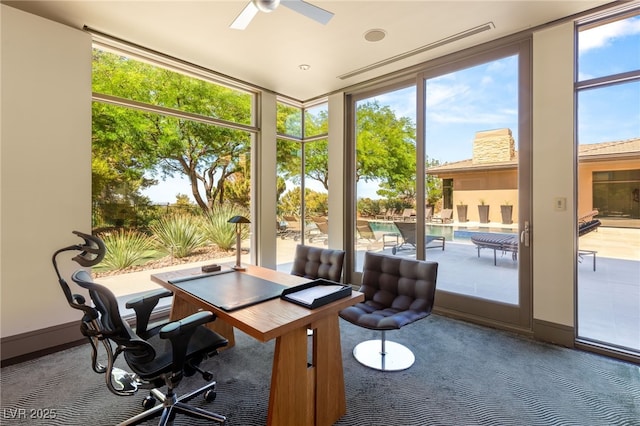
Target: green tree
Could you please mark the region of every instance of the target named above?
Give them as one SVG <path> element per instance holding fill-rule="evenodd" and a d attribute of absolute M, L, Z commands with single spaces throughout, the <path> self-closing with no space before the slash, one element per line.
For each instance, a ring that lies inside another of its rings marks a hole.
<path fill-rule="evenodd" d="M 191 194 L 202 211 L 210 211 L 215 203 L 224 203 L 226 184 L 245 170 L 240 162 L 250 154 L 250 135 L 245 132 L 189 119 L 140 111 L 96 102 L 94 106 L 94 165 L 95 197 L 105 197 L 105 189 L 116 188 L 126 181 L 128 191 L 137 192 L 141 187 L 155 183 L 142 177 L 146 175 L 163 178 L 183 175 L 190 181 Z M 251 120 L 251 95 L 110 53 L 94 50 L 93 73 L 93 91 L 184 112 L 231 122 L 249 124 Z M 235 194 L 237 199 L 249 197 Z"/>
<path fill-rule="evenodd" d="M 380 188 L 377 193 L 386 198 L 399 198 L 415 199 L 415 173 L 416 167 L 415 126 L 409 117 L 397 117 L 393 110 L 388 106 L 381 106 L 378 101 L 364 103 L 358 106 L 357 111 L 356 136 L 356 181 L 378 181 Z"/>
<path fill-rule="evenodd" d="M 401 197 L 411 199 L 415 199 L 415 126 L 410 118 L 397 116 L 389 106 L 382 106 L 376 101 L 360 104 L 357 109 L 356 180 L 377 181 L 380 187 L 378 195 L 388 198 Z M 329 189 L 328 162 L 328 147 L 325 139 L 305 143 L 305 176 L 322 184 L 325 189 Z M 278 142 L 278 175 L 299 184 L 301 173 L 301 142 L 281 139 Z M 328 132 L 328 119 L 326 110 L 317 114 L 305 116 L 305 134 L 322 134 Z M 291 117 L 299 117 L 294 107 L 281 106 L 278 112 L 278 132 L 284 132 L 291 127 Z"/>
<path fill-rule="evenodd" d="M 426 196 L 426 200 L 427 204 L 431 205 L 435 205 L 442 197 L 442 179 L 441 179 L 429 174 L 426 174 L 425 180 Z M 427 157 L 426 164 L 426 168 L 434 167 L 440 165 L 440 161 Z"/>

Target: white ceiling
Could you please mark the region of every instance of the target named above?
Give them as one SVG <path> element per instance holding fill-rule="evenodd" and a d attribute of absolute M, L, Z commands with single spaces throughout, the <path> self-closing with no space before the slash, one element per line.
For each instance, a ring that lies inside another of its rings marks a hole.
<path fill-rule="evenodd" d="M 322 95 L 437 57 L 596 7 L 610 2 L 585 0 L 575 1 L 418 1 L 342 1 L 312 0 L 308 2 L 335 13 L 333 19 L 325 26 L 280 5 L 272 14 L 259 12 L 245 31 L 229 29 L 229 25 L 245 6 L 248 0 L 220 1 L 216 0 L 200 1 L 104 1 L 86 0 L 82 1 L 2 1 L 9 5 L 79 29 L 86 25 L 91 28 L 302 101 Z M 339 76 L 432 44 L 487 23 L 493 23 L 494 28 L 448 44 L 418 53 L 346 79 Z M 375 43 L 366 41 L 363 36 L 369 29 L 385 29 L 386 39 Z M 299 69 L 301 63 L 312 67 L 305 72 Z"/>

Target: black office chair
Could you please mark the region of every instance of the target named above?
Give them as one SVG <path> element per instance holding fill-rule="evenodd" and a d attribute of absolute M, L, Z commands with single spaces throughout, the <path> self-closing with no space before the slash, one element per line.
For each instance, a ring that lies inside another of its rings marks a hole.
<path fill-rule="evenodd" d="M 340 282 L 342 274 L 345 252 L 341 250 L 315 247 L 297 244 L 294 260 L 290 274 L 303 277 L 310 279 L 317 279 L 321 278 L 336 282 Z M 313 331 L 307 329 L 307 335 L 312 337 Z"/>
<path fill-rule="evenodd" d="M 415 357 L 410 349 L 398 343 L 386 340 L 386 331 L 398 329 L 430 315 L 434 303 L 438 265 L 436 262 L 407 259 L 370 252 L 366 252 L 362 278 L 362 285 L 359 290 L 365 294 L 365 301 L 340 311 L 340 317 L 354 324 L 368 329 L 381 331 L 381 339 L 365 341 L 358 344 L 353 351 L 353 355 L 360 363 L 374 369 L 386 371 L 395 371 L 407 369 L 414 363 Z"/>
<path fill-rule="evenodd" d="M 322 278 L 336 282 L 340 282 L 342 273 L 345 252 L 337 249 L 329 249 L 303 245 L 297 244 L 294 260 L 290 274 L 311 279 L 317 279 Z"/>
<path fill-rule="evenodd" d="M 94 266 L 102 260 L 106 251 L 104 244 L 99 238 L 75 231 L 76 235 L 84 239 L 84 244 L 73 245 L 57 250 L 52 259 L 59 283 L 71 307 L 83 311 L 81 331 L 92 345 L 92 368 L 96 373 L 104 374 L 108 389 L 116 395 L 127 396 L 135 394 L 138 388 L 150 389 L 150 394 L 144 401 L 143 405 L 146 411 L 120 424 L 125 425 L 138 424 L 154 416 L 161 415 L 160 425 L 170 424 L 178 411 L 193 418 L 206 419 L 221 423 L 226 421 L 226 417 L 195 407 L 190 406 L 185 403 L 200 394 L 209 402 L 216 398 L 215 385 L 211 373 L 201 370 L 198 366 L 206 357 L 217 354 L 217 349 L 227 345 L 227 340 L 203 325 L 216 319 L 212 312 L 202 311 L 180 320 L 149 327 L 150 315 L 160 299 L 173 295 L 167 289 L 151 292 L 127 302 L 126 307 L 135 310 L 137 322 L 136 332 L 120 316 L 117 299 L 109 289 L 92 281 L 90 275 L 82 269 L 72 273 L 72 280 L 81 287 L 87 289 L 94 305 L 87 304 L 82 295 L 72 293 L 66 281 L 61 275 L 56 262 L 56 256 L 65 251 L 81 251 L 72 259 L 84 267 Z M 184 376 L 190 376 L 198 372 L 209 382 L 206 386 L 178 398 L 173 390 Z M 128 373 L 113 366 L 120 354 L 124 354 L 124 359 L 134 373 Z M 103 366 L 97 360 L 100 341 L 106 350 L 107 365 Z M 168 389 L 164 393 L 157 389 L 164 386 Z M 162 401 L 161 405 L 154 406 L 157 400 Z"/>

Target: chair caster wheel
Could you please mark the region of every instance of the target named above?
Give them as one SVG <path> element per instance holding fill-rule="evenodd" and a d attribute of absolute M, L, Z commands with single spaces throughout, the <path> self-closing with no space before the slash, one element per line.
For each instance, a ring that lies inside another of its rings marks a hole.
<path fill-rule="evenodd" d="M 142 405 L 145 410 L 148 410 L 154 407 L 156 402 L 156 399 L 152 396 L 148 396 L 143 400 Z"/>
<path fill-rule="evenodd" d="M 211 389 L 209 390 L 208 390 L 204 393 L 204 397 L 205 401 L 209 402 L 213 402 L 216 398 L 217 395 L 215 391 Z"/>
<path fill-rule="evenodd" d="M 213 374 L 209 372 L 204 372 L 203 375 L 202 374 L 204 380 L 208 382 L 212 380 L 213 378 Z"/>

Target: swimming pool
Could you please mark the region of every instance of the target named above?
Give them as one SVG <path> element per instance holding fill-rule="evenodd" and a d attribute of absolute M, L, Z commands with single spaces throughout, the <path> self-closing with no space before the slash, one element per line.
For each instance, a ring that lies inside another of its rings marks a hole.
<path fill-rule="evenodd" d="M 427 235 L 439 236 L 443 236 L 446 241 L 454 241 L 469 242 L 472 234 L 479 232 L 485 232 L 509 234 L 513 234 L 517 232 L 511 228 L 491 227 L 480 227 L 474 226 L 470 227 L 445 225 L 425 224 L 425 231 Z M 388 233 L 399 233 L 398 229 L 392 222 L 370 221 L 370 226 L 376 235 Z"/>

